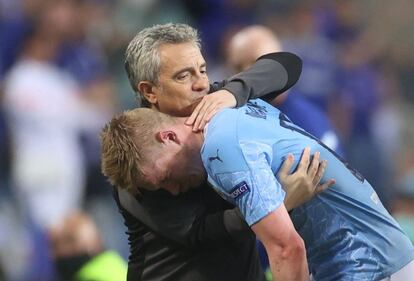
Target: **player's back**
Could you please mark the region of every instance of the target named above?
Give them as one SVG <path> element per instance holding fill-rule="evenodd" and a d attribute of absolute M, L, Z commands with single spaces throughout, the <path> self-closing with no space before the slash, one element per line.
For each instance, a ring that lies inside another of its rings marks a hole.
<path fill-rule="evenodd" d="M 395 221 L 384 208 L 370 184 L 357 172 L 316 139 L 300 128 L 291 123 L 285 115 L 275 108 L 260 100 L 255 100 L 236 110 L 227 110 L 220 114 L 212 121 L 210 133 L 221 139 L 226 139 L 226 146 L 231 150 L 237 146 L 245 153 L 264 153 L 275 175 L 289 152 L 293 153 L 296 160 L 295 167 L 305 147 L 310 146 L 312 152 L 319 151 L 322 159 L 328 160 L 328 166 L 322 181 L 332 178 L 336 179 L 336 184 L 300 207 L 291 212 L 291 217 L 297 230 L 304 240 L 307 250 L 309 266 L 316 280 L 379 280 L 397 271 L 414 258 L 414 247 Z M 229 163 L 227 168 L 231 171 L 233 163 Z M 241 162 L 235 158 L 234 163 Z M 223 158 L 226 152 L 222 150 Z"/>

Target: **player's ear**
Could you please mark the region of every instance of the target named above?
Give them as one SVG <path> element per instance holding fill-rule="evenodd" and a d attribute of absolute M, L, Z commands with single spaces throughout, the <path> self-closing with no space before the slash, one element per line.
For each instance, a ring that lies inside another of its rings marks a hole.
<path fill-rule="evenodd" d="M 138 84 L 138 90 L 140 91 L 147 101 L 153 105 L 155 105 L 157 102 L 157 96 L 154 90 L 155 87 L 153 83 L 148 81 L 140 81 Z"/>
<path fill-rule="evenodd" d="M 166 144 L 173 142 L 179 144 L 180 144 L 180 141 L 177 134 L 174 131 L 170 130 L 166 130 L 164 131 L 160 131 L 156 133 L 156 139 L 160 142 Z"/>

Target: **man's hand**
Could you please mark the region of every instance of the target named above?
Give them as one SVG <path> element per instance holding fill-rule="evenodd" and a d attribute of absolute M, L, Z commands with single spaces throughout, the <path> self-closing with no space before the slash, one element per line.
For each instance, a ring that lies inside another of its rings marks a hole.
<path fill-rule="evenodd" d="M 335 179 L 330 179 L 324 183 L 320 183 L 325 171 L 327 164 L 327 160 L 319 161 L 320 153 L 316 151 L 311 162 L 310 159 L 310 148 L 306 147 L 303 152 L 301 159 L 296 171 L 290 175 L 289 172 L 294 162 L 294 158 L 293 155 L 289 154 L 282 166 L 278 174 L 278 178 L 283 187 L 286 192 L 284 203 L 288 212 L 309 200 L 317 194 L 324 191 L 335 183 Z"/>
<path fill-rule="evenodd" d="M 220 110 L 224 108 L 230 108 L 236 106 L 236 100 L 233 94 L 226 90 L 220 90 L 211 94 L 204 96 L 195 108 L 192 113 L 190 117 L 186 120 L 185 124 L 191 126 L 192 124 L 194 132 L 204 129 L 206 123 L 210 121 L 213 116 Z"/>

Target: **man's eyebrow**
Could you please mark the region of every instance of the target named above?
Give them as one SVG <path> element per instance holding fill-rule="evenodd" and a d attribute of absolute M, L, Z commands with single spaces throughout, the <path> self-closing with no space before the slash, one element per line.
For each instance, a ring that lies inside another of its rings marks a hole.
<path fill-rule="evenodd" d="M 191 66 L 187 66 L 189 67 L 185 67 L 181 69 L 180 69 L 173 73 L 173 77 L 174 77 L 178 75 L 183 72 L 189 71 L 190 73 L 193 69 L 193 67 Z M 200 67 L 201 68 L 206 67 L 206 62 L 205 62 L 201 64 Z"/>
<path fill-rule="evenodd" d="M 189 71 L 190 73 L 193 69 L 193 67 L 185 67 L 181 69 L 176 71 L 176 72 L 173 73 L 173 77 L 177 76 L 178 75 L 183 72 Z"/>

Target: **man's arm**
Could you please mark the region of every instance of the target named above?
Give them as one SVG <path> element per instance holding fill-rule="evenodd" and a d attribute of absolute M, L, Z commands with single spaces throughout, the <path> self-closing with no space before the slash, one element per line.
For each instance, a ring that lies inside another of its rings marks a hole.
<path fill-rule="evenodd" d="M 278 177 L 281 184 L 286 193 L 284 200 L 284 205 L 289 212 L 296 207 L 306 202 L 335 183 L 334 179 L 326 182 L 320 183 L 326 168 L 327 161 L 320 161 L 318 152 L 315 153 L 311 159 L 309 146 L 303 152 L 297 168 L 292 174 L 291 169 L 294 162 L 293 156 L 289 154 L 278 173 Z M 250 235 L 250 229 L 243 217 L 238 208 L 234 208 L 204 216 L 194 221 L 191 231 L 191 244 L 202 244 L 208 241 L 215 243 L 226 238 L 234 241 L 246 235 Z"/>
<path fill-rule="evenodd" d="M 295 84 L 299 79 L 302 69 L 302 62 L 300 58 L 293 53 L 285 52 L 278 52 L 274 53 L 270 53 L 262 56 L 247 70 L 237 74 L 226 80 L 211 85 L 210 92 L 216 91 L 222 88 L 232 93 L 236 99 L 236 106 L 239 107 L 246 104 L 247 100 L 262 97 L 272 99 L 284 92 Z"/>
<path fill-rule="evenodd" d="M 187 125 L 192 125 L 195 131 L 203 129 L 205 125 L 220 109 L 228 107 L 239 107 L 243 105 L 250 99 L 262 97 L 266 99 L 270 100 L 281 94 L 294 85 L 299 78 L 302 70 L 302 62 L 300 58 L 292 53 L 284 52 L 268 53 L 262 56 L 248 69 L 235 75 L 229 79 L 214 83 L 210 87 L 210 95 L 204 96 L 198 103 L 193 112 L 186 122 Z"/>
<path fill-rule="evenodd" d="M 250 140 L 243 139 L 234 140 L 235 143 L 243 143 L 238 146 L 228 140 L 227 131 L 213 131 L 214 141 L 207 135 L 205 145 L 202 152 L 202 158 L 209 176 L 209 180 L 217 191 L 221 193 L 226 199 L 238 206 L 247 223 L 262 241 L 268 254 L 274 278 L 279 281 L 290 280 L 300 281 L 309 279 L 309 275 L 306 258 L 306 253 L 303 242 L 296 231 L 284 205 L 285 192 L 275 177 L 274 172 L 271 168 L 269 161 L 273 152 L 273 147 L 265 143 L 260 143 L 260 139 Z M 213 155 L 218 148 L 221 152 L 221 162 L 208 162 L 208 155 Z M 309 163 L 309 157 L 305 160 Z"/>
<path fill-rule="evenodd" d="M 269 258 L 269 262 L 273 277 L 276 281 L 302 281 L 309 280 L 309 275 L 304 242 L 295 230 L 284 205 L 283 204 L 252 226 L 252 229 L 265 247 Z"/>
<path fill-rule="evenodd" d="M 204 186 L 202 190 L 198 190 L 191 194 L 183 194 L 179 196 L 173 196 L 166 192 L 146 192 L 141 201 L 126 192 L 122 192 L 121 200 L 117 199 L 119 206 L 155 232 L 164 237 L 191 248 L 218 247 L 224 243 L 241 240 L 245 236 L 252 235 L 250 228 L 246 223 L 238 208 L 230 208 L 210 187 Z M 324 165 L 318 165 L 316 173 L 305 173 L 320 162 L 315 158 L 309 161 L 309 149 L 303 155 L 300 161 L 299 168 L 294 173 L 290 173 L 290 167 L 293 162 L 288 158 L 278 175 L 286 192 L 284 203 L 290 206 L 288 210 L 306 201 L 321 191 L 316 187 L 325 169 Z M 115 196 L 118 197 L 118 191 Z"/>

